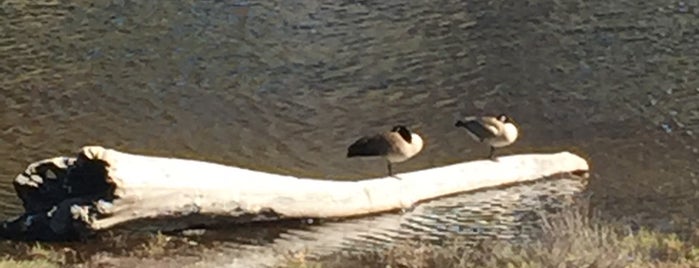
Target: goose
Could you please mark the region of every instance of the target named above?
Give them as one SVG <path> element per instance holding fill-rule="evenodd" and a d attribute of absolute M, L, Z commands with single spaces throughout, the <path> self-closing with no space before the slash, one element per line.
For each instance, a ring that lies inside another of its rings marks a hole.
<path fill-rule="evenodd" d="M 515 142 L 518 136 L 518 130 L 511 118 L 504 114 L 501 114 L 496 117 L 489 116 L 477 117 L 468 117 L 463 120 L 458 120 L 455 124 L 456 127 L 463 127 L 467 129 L 470 136 L 476 140 L 476 141 L 484 143 L 490 146 L 490 153 L 488 159 L 495 160 L 494 155 L 495 149 L 510 145 Z"/>
<path fill-rule="evenodd" d="M 417 155 L 423 149 L 423 141 L 419 134 L 413 133 L 406 127 L 402 125 L 396 125 L 390 131 L 372 135 L 363 136 L 350 145 L 347 149 L 347 158 L 358 157 L 381 157 L 385 159 L 387 163 L 388 175 L 393 177 L 392 164 L 403 162 Z"/>

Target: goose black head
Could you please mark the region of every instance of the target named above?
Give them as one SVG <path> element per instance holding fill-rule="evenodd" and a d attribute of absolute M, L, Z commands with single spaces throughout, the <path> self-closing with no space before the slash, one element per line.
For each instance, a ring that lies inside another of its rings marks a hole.
<path fill-rule="evenodd" d="M 401 125 L 397 125 L 393 127 L 391 131 L 399 133 L 402 138 L 409 143 L 411 143 L 412 139 L 412 135 L 410 131 L 405 126 Z"/>

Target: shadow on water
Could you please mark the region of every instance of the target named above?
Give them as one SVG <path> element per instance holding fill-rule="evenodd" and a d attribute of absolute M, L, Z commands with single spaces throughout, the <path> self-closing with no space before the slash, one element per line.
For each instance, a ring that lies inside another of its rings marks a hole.
<path fill-rule="evenodd" d="M 609 216 L 629 218 L 639 224 L 676 232 L 696 226 L 699 179 L 699 141 L 699 82 L 697 74 L 699 7 L 690 2 L 644 1 L 473 1 L 297 1 L 292 3 L 276 1 L 201 1 L 189 2 L 81 1 L 5 1 L 0 4 L 0 88 L 0 181 L 0 215 L 8 217 L 21 211 L 10 182 L 28 163 L 51 156 L 69 154 L 81 146 L 92 143 L 131 152 L 198 159 L 278 173 L 345 180 L 375 176 L 385 171 L 381 161 L 345 159 L 345 147 L 360 135 L 385 129 L 398 122 L 413 127 L 425 137 L 427 146 L 419 156 L 396 167 L 403 172 L 482 157 L 488 150 L 470 141 L 461 130 L 453 128 L 453 120 L 465 114 L 508 112 L 519 122 L 522 134 L 516 145 L 502 150 L 502 154 L 570 150 L 582 153 L 590 160 L 593 172 L 588 184 L 592 206 Z"/>
<path fill-rule="evenodd" d="M 231 230 L 210 230 L 203 234 L 199 239 L 221 241 L 235 241 L 231 244 L 224 244 L 220 251 L 239 256 L 237 261 L 264 264 L 272 264 L 282 259 L 288 251 L 297 252 L 306 251 L 310 257 L 319 257 L 337 252 L 367 253 L 388 247 L 396 242 L 408 239 L 417 239 L 434 243 L 441 243 L 451 237 L 460 236 L 465 238 L 464 242 L 474 244 L 484 239 L 502 239 L 512 241 L 526 241 L 537 233 L 542 215 L 548 213 L 555 213 L 573 201 L 573 197 L 579 194 L 584 187 L 580 180 L 567 178 L 547 180 L 536 183 L 524 184 L 503 189 L 494 189 L 472 193 L 466 193 L 422 203 L 412 211 L 404 213 L 387 213 L 365 217 L 337 221 L 301 222 L 290 228 L 266 228 L 261 232 L 257 226 L 248 226 Z"/>

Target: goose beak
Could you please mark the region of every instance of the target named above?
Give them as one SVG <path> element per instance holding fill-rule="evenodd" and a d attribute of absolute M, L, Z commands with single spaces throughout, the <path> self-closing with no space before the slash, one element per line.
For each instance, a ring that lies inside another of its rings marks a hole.
<path fill-rule="evenodd" d="M 464 126 L 464 122 L 460 121 L 462 120 L 457 120 L 455 124 L 454 125 L 455 127 L 459 127 Z"/>

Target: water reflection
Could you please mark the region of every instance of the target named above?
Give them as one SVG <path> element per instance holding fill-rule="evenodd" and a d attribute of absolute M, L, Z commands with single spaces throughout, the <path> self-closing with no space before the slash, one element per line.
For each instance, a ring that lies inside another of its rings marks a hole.
<path fill-rule="evenodd" d="M 417 239 L 432 243 L 442 243 L 457 235 L 464 238 L 463 243 L 475 243 L 480 240 L 488 238 L 504 239 L 515 242 L 527 241 L 540 230 L 540 216 L 549 213 L 554 213 L 571 204 L 573 196 L 579 194 L 583 187 L 580 180 L 565 178 L 499 189 L 495 189 L 443 198 L 421 204 L 412 211 L 404 214 L 389 214 L 318 224 L 287 224 L 287 228 L 280 229 L 267 226 L 262 233 L 258 226 L 246 226 L 238 227 L 233 230 L 209 230 L 199 238 L 204 240 L 229 241 L 236 242 L 224 244 L 220 251 L 228 255 L 238 256 L 236 262 L 256 265 L 273 263 L 282 259 L 289 250 L 307 252 L 309 257 L 319 257 L 338 252 L 369 253 L 387 248 L 396 242 L 408 239 Z M 206 262 L 216 262 L 215 258 Z"/>

